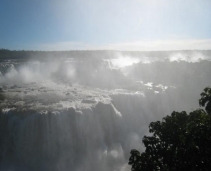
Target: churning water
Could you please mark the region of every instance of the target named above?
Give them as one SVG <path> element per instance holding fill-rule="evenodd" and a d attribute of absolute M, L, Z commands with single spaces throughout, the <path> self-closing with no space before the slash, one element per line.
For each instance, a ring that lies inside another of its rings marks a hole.
<path fill-rule="evenodd" d="M 48 57 L 24 59 L 20 58 L 2 59 L 0 63 L 0 90 L 6 99 L 0 103 L 2 110 L 0 114 L 0 170 L 29 171 L 33 170 L 46 171 L 100 171 L 129 171 L 128 161 L 130 150 L 134 148 L 143 151 L 142 137 L 148 133 L 148 126 L 150 122 L 160 120 L 174 110 L 180 111 L 184 110 L 189 111 L 198 108 L 198 100 L 203 89 L 211 84 L 211 64 L 209 55 L 205 55 L 201 52 L 179 52 L 165 53 L 161 56 L 154 54 L 125 54 L 120 52 L 116 53 L 102 54 L 87 54 L 80 56 L 80 51 L 77 57 L 71 54 L 57 57 Z"/>

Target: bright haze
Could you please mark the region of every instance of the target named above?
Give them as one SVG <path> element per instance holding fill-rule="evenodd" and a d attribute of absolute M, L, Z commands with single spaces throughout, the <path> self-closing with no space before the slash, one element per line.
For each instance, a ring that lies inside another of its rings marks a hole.
<path fill-rule="evenodd" d="M 136 149 L 142 152 L 146 149 L 142 142 L 143 135 L 149 135 L 149 124 L 154 121 L 161 121 L 163 117 L 169 115 L 174 111 L 187 111 L 187 113 L 199 108 L 198 100 L 203 89 L 211 84 L 211 0 L 0 0 L 0 171 L 130 171 L 131 167 L 128 164 L 131 149 Z"/>
<path fill-rule="evenodd" d="M 0 31 L 0 47 L 8 49 L 23 50 L 97 50 L 101 49 L 106 50 L 160 50 L 211 49 L 211 0 L 206 0 L 201 1 L 197 0 L 132 0 L 134 1 L 122 0 L 65 0 L 61 1 L 57 0 L 37 0 L 33 1 L 23 0 L 1 0 L 0 5 L 0 20 L 1 24 Z"/>

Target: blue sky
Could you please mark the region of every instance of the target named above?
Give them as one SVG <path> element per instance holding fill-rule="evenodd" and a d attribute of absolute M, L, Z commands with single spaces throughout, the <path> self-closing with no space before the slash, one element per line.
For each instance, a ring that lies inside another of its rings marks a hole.
<path fill-rule="evenodd" d="M 0 0 L 0 48 L 35 50 L 61 50 L 84 49 L 106 49 L 129 50 L 171 50 L 180 49 L 211 49 L 211 0 L 114 0 L 24 0 Z"/>

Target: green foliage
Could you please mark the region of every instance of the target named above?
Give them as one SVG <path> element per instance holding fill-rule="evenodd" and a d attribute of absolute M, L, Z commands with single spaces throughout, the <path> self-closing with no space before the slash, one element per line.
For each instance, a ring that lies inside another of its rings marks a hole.
<path fill-rule="evenodd" d="M 203 109 L 199 109 L 192 112 L 188 115 L 186 112 L 173 112 L 171 116 L 167 116 L 163 118 L 162 122 L 159 121 L 150 123 L 149 128 L 150 133 L 152 133 L 152 136 L 144 136 L 143 141 L 144 146 L 145 144 L 146 150 L 141 154 L 136 150 L 131 150 L 131 156 L 129 160 L 129 165 L 132 165 L 132 171 L 148 171 L 166 170 L 170 171 L 189 170 L 195 171 L 202 170 L 210 170 L 211 168 L 211 116 L 206 113 Z M 202 92 L 202 99 L 206 99 L 206 104 L 210 103 L 210 99 L 206 98 Z M 205 93 L 210 95 L 210 88 L 205 88 Z M 200 105 L 204 106 L 204 100 Z"/>
<path fill-rule="evenodd" d="M 207 112 L 207 113 L 211 115 L 211 88 L 209 87 L 207 87 L 203 90 L 205 91 L 201 93 L 201 99 L 199 101 L 199 105 L 203 107 L 205 107 L 205 109 Z"/>

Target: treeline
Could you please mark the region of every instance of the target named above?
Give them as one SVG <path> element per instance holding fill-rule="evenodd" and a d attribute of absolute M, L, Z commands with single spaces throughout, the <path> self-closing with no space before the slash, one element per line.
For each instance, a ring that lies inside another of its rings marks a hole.
<path fill-rule="evenodd" d="M 32 58 L 41 59 L 46 57 L 50 58 L 59 57 L 71 57 L 82 58 L 87 57 L 91 58 L 100 57 L 107 58 L 111 56 L 115 52 L 109 51 L 91 51 L 87 50 L 81 51 L 76 50 L 68 51 L 31 51 L 33 50 L 28 51 L 22 50 L 17 50 L 19 51 L 14 50 L 0 49 L 0 62 L 1 60 L 16 59 L 23 60 Z"/>
<path fill-rule="evenodd" d="M 194 111 L 189 114 L 188 115 L 185 111 L 181 112 L 173 112 L 170 116 L 168 115 L 160 121 L 150 123 L 149 128 L 150 136 L 144 136 L 142 140 L 145 147 L 145 151 L 141 153 L 136 149 L 131 150 L 131 155 L 129 159 L 129 165 L 132 165 L 131 171 L 179 171 L 183 170 L 198 171 L 207 171 L 211 169 L 211 105 L 211 88 L 207 86 L 201 94 L 199 102 L 200 107 L 204 107 L 206 109 L 201 108 Z"/>
<path fill-rule="evenodd" d="M 54 57 L 59 57 L 63 56 L 68 57 L 79 57 L 77 58 L 84 57 L 94 57 L 111 58 L 115 57 L 116 54 L 120 54 L 124 56 L 137 57 L 152 57 L 165 58 L 172 54 L 177 53 L 183 53 L 187 55 L 191 55 L 193 53 L 198 52 L 203 55 L 206 56 L 211 56 L 211 50 L 193 50 L 173 51 L 127 51 L 107 50 L 81 50 L 61 51 L 46 51 L 20 50 L 16 50 L 0 49 L 0 60 L 11 59 L 21 59 L 19 58 L 25 59 L 33 57 L 33 58 Z"/>

